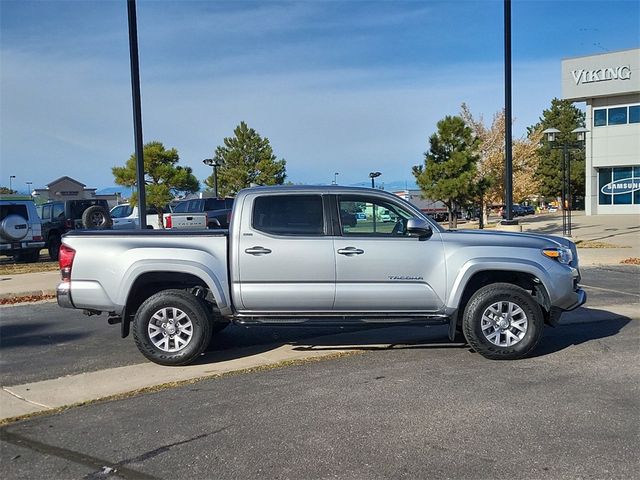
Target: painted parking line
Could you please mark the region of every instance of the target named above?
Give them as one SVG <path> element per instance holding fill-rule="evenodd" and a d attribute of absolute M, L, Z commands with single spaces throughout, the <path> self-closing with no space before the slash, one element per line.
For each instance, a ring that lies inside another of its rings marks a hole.
<path fill-rule="evenodd" d="M 582 284 L 579 285 L 582 287 L 589 288 L 591 289 L 613 293 L 624 295 L 632 296 L 638 298 L 640 298 L 640 294 L 638 294 L 627 292 L 611 289 L 593 286 Z"/>

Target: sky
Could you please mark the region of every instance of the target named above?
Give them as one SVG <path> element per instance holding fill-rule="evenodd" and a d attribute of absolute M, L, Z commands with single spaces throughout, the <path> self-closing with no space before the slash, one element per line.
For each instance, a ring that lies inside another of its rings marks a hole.
<path fill-rule="evenodd" d="M 156 140 L 179 150 L 181 164 L 190 166 L 201 181 L 212 172 L 203 163 L 242 120 L 269 139 L 277 157 L 287 159 L 287 179 L 295 183 L 331 183 L 336 171 L 339 184 L 366 182 L 370 171 L 381 171 L 380 183 L 412 182 L 411 166 L 421 163 L 439 119 L 459 113 L 462 102 L 487 121 L 504 106 L 503 2 L 498 0 L 458 1 L 199 1 L 138 1 L 137 6 L 144 142 Z M 126 0 L 64 1 L 0 0 L 0 185 L 8 186 L 11 174 L 14 188 L 26 190 L 26 181 L 39 188 L 66 174 L 94 188 L 114 186 L 111 167 L 124 164 L 134 149 Z M 553 97 L 561 97 L 560 72 L 562 58 L 639 47 L 640 1 L 513 1 L 512 7 L 513 109 L 515 138 L 524 135 L 526 127 L 536 122 Z"/>

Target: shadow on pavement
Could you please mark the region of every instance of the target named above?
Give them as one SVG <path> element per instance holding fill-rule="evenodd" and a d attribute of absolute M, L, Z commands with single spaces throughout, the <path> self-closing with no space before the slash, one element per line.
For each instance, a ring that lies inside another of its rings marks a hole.
<path fill-rule="evenodd" d="M 14 324 L 2 326 L 0 337 L 0 345 L 3 349 L 7 348 L 33 347 L 58 344 L 77 340 L 88 336 L 88 333 L 62 333 L 50 332 L 51 324 L 43 323 L 34 323 L 30 324 Z"/>
<path fill-rule="evenodd" d="M 553 328 L 547 327 L 540 343 L 531 356 L 534 357 L 542 356 L 558 352 L 572 346 L 575 346 L 595 340 L 599 340 L 619 334 L 624 327 L 633 320 L 624 316 L 611 317 L 611 312 L 591 308 L 589 313 L 594 314 L 600 313 L 610 318 L 598 321 L 564 324 L 561 323 L 558 327 Z"/>
<path fill-rule="evenodd" d="M 209 349 L 196 363 L 204 364 L 235 359 L 268 352 L 284 345 L 292 345 L 295 351 L 373 351 L 395 349 L 469 349 L 468 343 L 449 342 L 446 326 L 419 327 L 414 326 L 378 327 L 373 326 L 341 328 L 283 328 L 281 333 L 274 327 L 231 327 L 217 335 Z M 530 357 L 538 357 L 555 353 L 572 346 L 617 335 L 632 319 L 622 316 L 616 316 L 606 310 L 590 309 L 590 316 L 601 315 L 607 319 L 560 325 L 554 328 L 546 327 L 542 340 Z"/>

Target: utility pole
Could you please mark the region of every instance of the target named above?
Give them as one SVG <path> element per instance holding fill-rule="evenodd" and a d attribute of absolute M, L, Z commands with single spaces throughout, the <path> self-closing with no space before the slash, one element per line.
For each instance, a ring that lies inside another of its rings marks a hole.
<path fill-rule="evenodd" d="M 517 224 L 517 220 L 513 220 L 513 214 L 512 210 L 513 202 L 513 186 L 512 182 L 513 178 L 512 165 L 512 98 L 511 57 L 511 0 L 504 0 L 504 41 L 505 85 L 505 207 L 506 219 L 501 223 L 510 225 Z"/>
<path fill-rule="evenodd" d="M 136 7 L 135 0 L 127 0 L 128 16 L 131 78 L 133 110 L 134 129 L 136 164 L 137 185 L 138 193 L 138 220 L 140 229 L 146 229 L 146 197 L 143 149 L 142 121 L 140 87 L 138 49 Z"/>

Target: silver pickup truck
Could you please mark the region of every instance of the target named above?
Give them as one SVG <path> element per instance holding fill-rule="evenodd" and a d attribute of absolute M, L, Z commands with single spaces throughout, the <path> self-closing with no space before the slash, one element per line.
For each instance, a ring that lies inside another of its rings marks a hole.
<path fill-rule="evenodd" d="M 575 245 L 565 238 L 528 234 L 479 231 L 446 231 L 409 203 L 390 193 L 356 187 L 261 187 L 242 190 L 236 198 L 229 231 L 74 231 L 64 236 L 59 258 L 63 282 L 56 289 L 60 307 L 84 309 L 87 314 L 109 313 L 109 324 L 120 324 L 122 337 L 127 337 L 132 323 L 134 339 L 143 356 L 162 365 L 185 365 L 204 352 L 212 336 L 230 323 L 260 325 L 448 324 L 450 340 L 462 333 L 471 347 L 490 359 L 514 359 L 526 356 L 537 346 L 546 324 L 555 325 L 562 312 L 583 305 L 587 295 L 579 286 L 580 276 Z"/>

